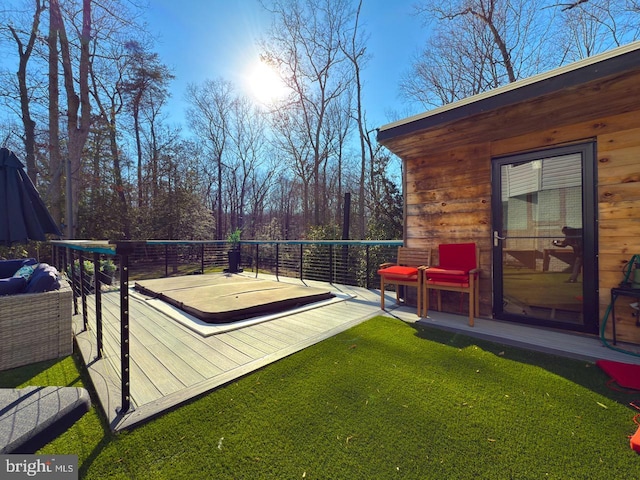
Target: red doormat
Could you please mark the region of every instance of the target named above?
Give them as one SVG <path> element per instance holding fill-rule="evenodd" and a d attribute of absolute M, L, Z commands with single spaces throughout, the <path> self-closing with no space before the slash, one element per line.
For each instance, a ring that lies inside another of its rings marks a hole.
<path fill-rule="evenodd" d="M 604 360 L 597 360 L 596 365 L 598 366 L 614 380 L 619 386 L 635 390 L 640 390 L 640 365 L 628 364 L 619 362 Z"/>

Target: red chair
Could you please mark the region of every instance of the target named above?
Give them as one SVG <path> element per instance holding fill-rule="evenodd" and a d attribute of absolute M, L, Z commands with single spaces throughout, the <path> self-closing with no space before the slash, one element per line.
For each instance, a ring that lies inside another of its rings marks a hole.
<path fill-rule="evenodd" d="M 428 267 L 430 260 L 430 249 L 425 249 L 402 247 L 398 247 L 397 263 L 385 263 L 381 265 L 378 273 L 381 279 L 380 289 L 381 293 L 381 309 L 385 310 L 385 284 L 396 284 L 396 302 L 400 304 L 399 285 L 416 287 L 417 291 L 417 314 L 420 316 L 422 304 L 421 298 L 422 290 L 421 286 L 422 282 L 422 276 L 421 271 Z"/>
<path fill-rule="evenodd" d="M 475 243 L 463 243 L 459 244 L 439 244 L 439 266 L 429 267 L 423 271 L 423 299 L 424 303 L 423 312 L 426 317 L 429 307 L 429 290 L 437 290 L 438 311 L 441 311 L 441 290 L 464 292 L 469 293 L 469 325 L 474 326 L 474 319 L 479 313 L 479 251 Z"/>

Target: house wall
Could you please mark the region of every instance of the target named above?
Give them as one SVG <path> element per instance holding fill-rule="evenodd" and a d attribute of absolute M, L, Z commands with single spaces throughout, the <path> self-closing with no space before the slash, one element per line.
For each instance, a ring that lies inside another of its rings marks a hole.
<path fill-rule="evenodd" d="M 583 122 L 562 124 L 565 120 L 554 122 L 552 116 L 540 129 L 530 126 L 532 133 L 498 138 L 495 132 L 488 134 L 489 140 L 450 147 L 443 143 L 440 147 L 424 147 L 419 157 L 405 161 L 405 236 L 407 247 L 433 248 L 436 262 L 438 243 L 473 241 L 479 245 L 481 254 L 480 312 L 482 317 L 490 317 L 492 309 L 491 255 L 492 251 L 491 198 L 491 157 L 549 148 L 570 143 L 596 140 L 597 152 L 598 243 L 600 319 L 603 319 L 610 301 L 610 289 L 618 285 L 623 278 L 623 268 L 633 254 L 640 254 L 640 137 L 640 110 L 628 109 L 626 113 L 596 117 Z M 616 305 L 616 331 L 618 340 L 640 344 L 640 330 L 628 304 L 633 300 L 625 301 L 621 298 Z M 443 296 L 445 310 L 453 312 L 466 311 L 466 302 L 459 303 L 458 294 L 450 293 Z M 526 112 L 517 110 L 530 108 L 525 105 L 511 108 L 507 118 L 526 118 Z M 607 336 L 611 338 L 611 319 L 607 323 Z"/>

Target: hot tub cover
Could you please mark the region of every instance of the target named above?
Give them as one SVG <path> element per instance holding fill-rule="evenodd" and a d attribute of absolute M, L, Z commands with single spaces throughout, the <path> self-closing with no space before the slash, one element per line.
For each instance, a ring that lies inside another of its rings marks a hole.
<path fill-rule="evenodd" d="M 333 297 L 332 293 L 328 290 L 300 285 L 235 275 L 213 274 L 209 275 L 194 275 L 147 280 L 135 281 L 135 289 L 143 294 L 160 299 L 186 312 L 207 323 L 227 323 L 297 307 Z"/>

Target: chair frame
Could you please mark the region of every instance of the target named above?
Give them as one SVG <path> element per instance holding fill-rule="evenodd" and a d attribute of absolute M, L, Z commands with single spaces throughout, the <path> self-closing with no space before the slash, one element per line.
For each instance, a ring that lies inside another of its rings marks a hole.
<path fill-rule="evenodd" d="M 399 288 L 400 285 L 413 287 L 417 287 L 417 314 L 421 317 L 422 301 L 422 288 L 423 270 L 429 266 L 431 255 L 431 249 L 427 249 L 406 247 L 398 247 L 397 262 L 387 262 L 380 265 L 380 269 L 384 269 L 393 266 L 404 266 L 413 267 L 418 269 L 416 280 L 406 281 L 395 279 L 385 279 L 385 274 L 380 274 L 381 309 L 385 310 L 385 285 L 396 285 L 396 303 L 400 305 Z"/>
<path fill-rule="evenodd" d="M 422 312 L 427 316 L 429 308 L 430 290 L 437 290 L 437 310 L 442 312 L 441 290 L 449 291 L 460 292 L 469 294 L 469 326 L 473 327 L 475 317 L 479 316 L 479 280 L 481 271 L 479 267 L 480 261 L 480 250 L 476 244 L 476 268 L 469 270 L 469 287 L 450 285 L 445 285 L 429 284 L 427 279 L 428 269 L 425 269 L 421 272 L 423 276 L 422 284 L 423 290 L 422 296 L 423 302 Z"/>

